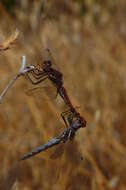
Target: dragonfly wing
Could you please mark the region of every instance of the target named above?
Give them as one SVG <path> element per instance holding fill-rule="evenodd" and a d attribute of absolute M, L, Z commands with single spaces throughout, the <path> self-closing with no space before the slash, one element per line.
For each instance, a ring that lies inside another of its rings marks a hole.
<path fill-rule="evenodd" d="M 50 159 L 56 159 L 62 156 L 64 152 L 64 143 L 61 144 L 57 146 L 59 147 L 56 147 L 55 152 L 54 150 L 50 156 Z"/>
<path fill-rule="evenodd" d="M 26 95 L 31 96 L 38 95 L 42 96 L 44 94 L 52 100 L 52 99 L 56 99 L 57 95 L 57 91 L 55 87 L 52 85 L 48 86 L 41 86 L 33 87 L 29 89 L 26 91 Z"/>
<path fill-rule="evenodd" d="M 58 183 L 56 182 L 60 180 L 59 179 L 62 173 L 62 164 L 63 158 L 65 151 L 65 145 L 66 144 L 62 143 L 60 144 L 56 147 L 53 148 L 56 149 L 52 151 L 49 157 L 49 159 L 53 161 L 54 162 L 55 161 L 56 168 L 55 173 L 54 183 Z"/>
<path fill-rule="evenodd" d="M 43 50 L 42 56 L 42 60 L 45 61 L 51 61 L 52 65 L 52 69 L 53 68 L 59 71 L 60 71 L 60 69 L 53 56 L 49 48 L 47 48 Z"/>

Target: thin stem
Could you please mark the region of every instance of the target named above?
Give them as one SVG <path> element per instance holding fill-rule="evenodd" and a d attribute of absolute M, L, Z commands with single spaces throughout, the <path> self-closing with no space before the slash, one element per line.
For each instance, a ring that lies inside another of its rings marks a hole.
<path fill-rule="evenodd" d="M 2 92 L 0 96 L 0 104 L 2 100 L 2 99 L 6 94 L 11 87 L 20 75 L 16 75 L 8 84 Z"/>
<path fill-rule="evenodd" d="M 34 68 L 34 66 L 26 66 L 26 57 L 24 56 L 22 56 L 22 59 L 21 66 L 16 76 L 14 76 L 14 77 L 8 84 L 2 92 L 0 96 L 0 102 L 1 102 L 3 97 L 7 94 L 8 91 L 20 76 L 24 75 L 24 74 L 33 70 Z"/>

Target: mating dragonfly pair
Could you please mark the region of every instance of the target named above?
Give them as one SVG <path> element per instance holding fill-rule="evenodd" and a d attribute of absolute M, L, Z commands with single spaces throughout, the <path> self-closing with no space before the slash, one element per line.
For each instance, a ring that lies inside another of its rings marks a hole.
<path fill-rule="evenodd" d="M 46 143 L 38 147 L 37 147 L 30 152 L 26 153 L 20 160 L 24 160 L 29 158 L 49 148 L 59 144 L 61 143 L 65 143 L 69 140 L 72 140 L 79 128 L 86 127 L 86 122 L 85 120 L 75 108 L 72 104 L 70 100 L 66 90 L 63 83 L 63 74 L 57 69 L 55 69 L 54 64 L 55 66 L 55 62 L 53 58 L 49 49 L 45 49 L 43 53 L 44 57 L 42 62 L 41 64 L 36 66 L 34 65 L 32 65 L 28 67 L 23 67 L 15 78 L 15 80 L 13 80 L 12 79 L 11 84 L 21 75 L 25 75 L 26 78 L 35 86 L 41 83 L 47 79 L 51 81 L 52 85 L 55 86 L 55 87 L 57 91 L 57 95 L 60 95 L 63 100 L 68 107 L 68 110 L 64 112 L 61 113 L 61 116 L 66 126 L 65 130 L 57 137 L 55 137 L 50 140 Z M 9 85 L 3 93 L 4 95 L 9 87 Z"/>

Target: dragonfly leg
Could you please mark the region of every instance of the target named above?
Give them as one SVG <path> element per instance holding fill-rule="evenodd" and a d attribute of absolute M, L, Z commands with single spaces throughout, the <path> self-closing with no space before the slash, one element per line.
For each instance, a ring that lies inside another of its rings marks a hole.
<path fill-rule="evenodd" d="M 72 133 L 71 129 L 68 135 L 68 139 L 70 139 Z"/>
<path fill-rule="evenodd" d="M 73 119 L 73 115 L 70 110 L 68 110 L 66 111 L 61 113 L 61 116 L 66 125 L 66 127 L 69 127 L 68 122 L 69 124 L 68 119 L 68 118 L 72 117 Z"/>
<path fill-rule="evenodd" d="M 75 135 L 75 131 L 71 129 L 69 135 L 68 136 L 69 140 L 72 140 L 73 139 Z"/>
<path fill-rule="evenodd" d="M 61 114 L 65 116 L 66 115 L 71 114 L 71 110 L 69 109 L 65 111 L 61 113 Z"/>
<path fill-rule="evenodd" d="M 37 68 L 33 69 L 35 70 L 31 70 L 33 71 L 35 75 L 40 75 L 44 73 L 44 72 L 40 70 Z"/>
<path fill-rule="evenodd" d="M 46 75 L 44 72 L 36 73 L 33 69 L 31 72 L 30 70 L 30 74 L 36 79 L 39 79 Z"/>
<path fill-rule="evenodd" d="M 62 111 L 62 115 L 66 116 L 69 116 L 69 119 L 71 116 L 71 118 L 76 117 L 80 117 L 80 114 L 78 112 L 74 112 L 70 109 L 67 110 L 63 112 Z M 67 117 L 67 118 L 68 118 L 68 117 Z"/>
<path fill-rule="evenodd" d="M 30 82 L 34 85 L 41 83 L 43 81 L 49 77 L 46 75 L 42 77 L 38 80 L 35 81 L 32 79 L 31 78 L 28 74 L 27 72 L 25 75 Z"/>
<path fill-rule="evenodd" d="M 66 127 L 69 127 L 65 116 L 62 112 L 61 115 L 61 116 L 63 120 L 65 123 Z"/>

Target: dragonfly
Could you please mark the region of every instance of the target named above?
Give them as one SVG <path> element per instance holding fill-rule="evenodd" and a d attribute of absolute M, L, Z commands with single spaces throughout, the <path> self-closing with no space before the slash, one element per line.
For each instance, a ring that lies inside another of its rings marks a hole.
<path fill-rule="evenodd" d="M 64 116 L 64 117 L 66 121 L 69 125 L 69 127 L 65 128 L 65 129 L 58 137 L 54 137 L 51 139 L 46 143 L 40 146 L 33 149 L 32 151 L 25 154 L 20 158 L 20 161 L 25 160 L 31 157 L 36 155 L 37 154 L 46 150 L 59 144 L 68 142 L 70 139 L 70 142 L 74 138 L 77 131 L 81 128 L 82 128 L 83 124 L 81 119 L 75 115 L 74 115 L 70 113 L 68 114 L 67 112 L 67 116 Z"/>
<path fill-rule="evenodd" d="M 43 82 L 47 79 L 50 80 L 52 84 L 56 87 L 57 91 L 57 95 L 59 94 L 65 103 L 68 107 L 69 109 L 66 111 L 61 113 L 61 116 L 65 123 L 68 128 L 68 126 L 64 116 L 67 114 L 72 113 L 78 117 L 81 121 L 84 128 L 86 126 L 86 122 L 85 120 L 75 108 L 72 104 L 69 97 L 66 89 L 64 86 L 63 79 L 63 75 L 61 71 L 57 69 L 55 69 L 54 65 L 56 65 L 55 61 L 49 49 L 48 48 L 43 51 L 43 60 L 40 65 L 36 66 L 34 69 L 29 72 L 25 73 L 25 75 L 30 82 L 34 85 L 35 85 L 39 84 Z M 33 89 L 34 91 L 34 88 Z"/>

